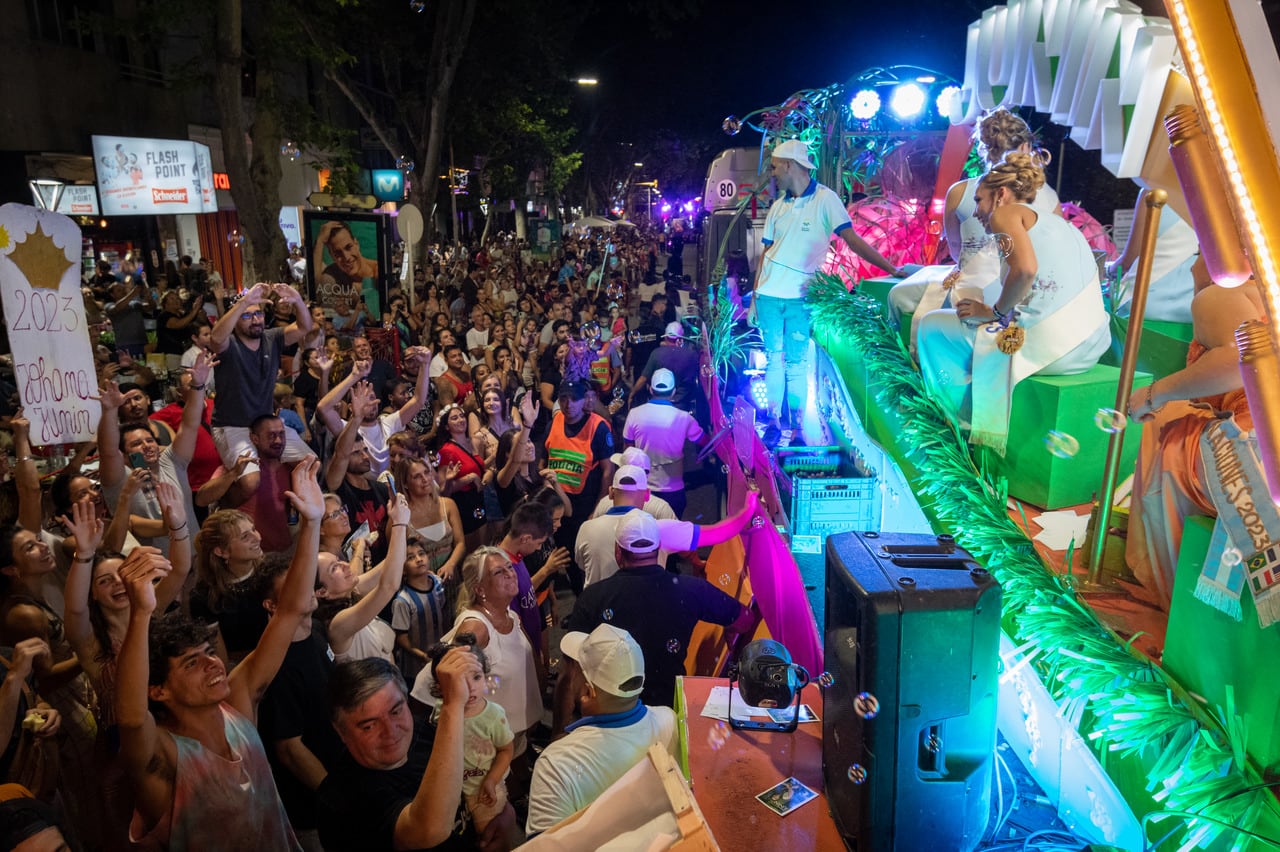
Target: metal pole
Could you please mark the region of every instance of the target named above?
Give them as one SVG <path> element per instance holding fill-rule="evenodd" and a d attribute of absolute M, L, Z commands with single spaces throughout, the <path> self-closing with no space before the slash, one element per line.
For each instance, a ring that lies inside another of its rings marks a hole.
<path fill-rule="evenodd" d="M 1148 213 L 1141 237 L 1141 245 L 1117 390 L 1115 408 L 1122 413 L 1127 412 L 1140 344 L 1153 258 L 1161 211 L 1167 200 L 1167 192 L 1161 189 L 1152 189 L 1145 197 Z M 1099 581 L 1112 509 L 1114 491 L 1117 484 L 1122 447 L 1126 429 L 1120 429 L 1110 434 L 1103 479 L 1099 494 L 1099 508 L 1089 557 L 1087 581 L 1082 590 L 1103 590 L 1107 588 Z"/>
<path fill-rule="evenodd" d="M 449 148 L 450 156 L 449 179 L 448 181 L 449 185 L 451 205 L 452 235 L 452 241 L 456 251 L 459 244 L 458 237 L 458 219 L 456 201 L 456 195 L 454 183 L 456 173 L 454 163 L 454 148 L 450 140 Z"/>

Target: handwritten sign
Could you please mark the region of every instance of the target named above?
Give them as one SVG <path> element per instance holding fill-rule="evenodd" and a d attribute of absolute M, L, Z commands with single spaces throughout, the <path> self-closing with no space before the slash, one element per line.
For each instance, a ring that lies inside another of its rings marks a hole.
<path fill-rule="evenodd" d="M 31 442 L 36 445 L 66 444 L 94 439 L 100 415 L 98 388 L 79 279 L 81 236 L 79 228 L 66 216 L 11 202 L 0 207 L 0 289 L 12 353 L 16 380 L 25 415 L 31 423 Z"/>

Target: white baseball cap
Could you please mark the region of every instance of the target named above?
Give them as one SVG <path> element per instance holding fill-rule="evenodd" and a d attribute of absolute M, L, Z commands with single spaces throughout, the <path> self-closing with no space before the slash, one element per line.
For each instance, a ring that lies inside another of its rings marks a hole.
<path fill-rule="evenodd" d="M 611 695 L 627 698 L 639 696 L 643 690 L 645 677 L 643 652 L 632 636 L 626 631 L 607 623 L 601 623 L 589 634 L 578 631 L 566 633 L 560 643 L 561 651 L 580 665 L 587 681 L 596 688 Z"/>
<path fill-rule="evenodd" d="M 624 550 L 636 554 L 648 554 L 656 552 L 660 548 L 661 537 L 657 519 L 640 509 L 633 509 L 625 514 L 616 527 L 616 541 Z"/>
<path fill-rule="evenodd" d="M 638 447 L 630 447 L 619 453 L 615 453 L 611 456 L 611 460 L 614 465 L 620 467 L 626 465 L 633 465 L 642 469 L 647 475 L 651 468 L 651 462 L 646 452 Z"/>
<path fill-rule="evenodd" d="M 661 394 L 670 392 L 674 390 L 676 386 L 676 380 L 673 372 L 666 368 L 660 368 L 653 373 L 651 384 L 652 390 L 656 393 Z"/>
<path fill-rule="evenodd" d="M 685 335 L 683 324 L 678 321 L 673 321 L 665 327 L 665 337 L 676 339 L 683 339 Z"/>
<path fill-rule="evenodd" d="M 807 145 L 800 140 L 792 139 L 784 142 L 776 146 L 771 153 L 771 157 L 781 159 L 789 159 L 799 163 L 811 171 L 818 167 L 812 158 Z"/>
<path fill-rule="evenodd" d="M 612 482 L 612 487 L 621 491 L 635 492 L 648 490 L 646 471 L 635 465 L 622 465 L 616 470 Z"/>

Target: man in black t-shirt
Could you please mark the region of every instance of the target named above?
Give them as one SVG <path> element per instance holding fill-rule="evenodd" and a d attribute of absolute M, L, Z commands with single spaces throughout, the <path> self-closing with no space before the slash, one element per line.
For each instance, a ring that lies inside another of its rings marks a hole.
<path fill-rule="evenodd" d="M 660 544 L 659 522 L 645 512 L 636 510 L 627 513 L 617 526 L 615 552 L 620 571 L 610 577 L 587 586 L 578 597 L 572 612 L 564 626 L 566 630 L 588 633 L 605 621 L 629 632 L 643 650 L 645 663 L 645 687 L 640 700 L 648 706 L 673 706 L 676 677 L 684 673 L 684 663 L 694 627 L 700 620 L 726 626 L 727 632 L 740 633 L 755 629 L 756 618 L 752 611 L 705 580 L 688 576 L 673 576 L 656 562 Z M 557 707 L 564 699 L 558 693 Z"/>
<path fill-rule="evenodd" d="M 298 291 L 289 285 L 257 283 L 218 320 L 212 331 L 212 350 L 220 357 L 214 373 L 219 393 L 212 417 L 213 437 L 225 468 L 232 469 L 241 454 L 254 452 L 248 429 L 256 418 L 275 411 L 274 392 L 283 348 L 300 340 L 312 327 L 311 314 Z M 272 291 L 294 307 L 296 320 L 287 327 L 265 330 L 264 304 Z M 294 430 L 286 430 L 286 444 L 282 457 L 283 462 L 299 462 L 314 453 Z M 258 486 L 260 475 L 256 465 L 248 465 L 240 478 L 241 493 L 252 493 Z"/>
<path fill-rule="evenodd" d="M 319 787 L 319 838 L 328 852 L 434 849 L 504 849 L 516 822 L 510 803 L 479 835 L 454 833 L 462 797 L 464 707 L 469 695 L 468 681 L 483 677 L 482 667 L 470 649 L 454 648 L 435 667 L 436 682 L 440 687 L 439 717 L 433 733 L 429 727 L 417 733 L 408 700 L 408 689 L 397 667 L 377 657 L 342 663 L 335 668 L 330 680 L 331 719 L 347 750 Z"/>

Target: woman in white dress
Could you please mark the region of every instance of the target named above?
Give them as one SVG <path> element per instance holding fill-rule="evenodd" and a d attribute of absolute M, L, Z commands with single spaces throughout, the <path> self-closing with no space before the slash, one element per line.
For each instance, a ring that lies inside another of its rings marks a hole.
<path fill-rule="evenodd" d="M 1043 171 L 1030 154 L 1013 152 L 982 178 L 975 193 L 975 216 L 1001 247 L 1001 285 L 995 299 L 960 298 L 954 308 L 931 311 L 920 321 L 919 360 L 926 389 L 963 428 L 970 428 L 970 440 L 1004 453 L 1008 437 L 1009 406 L 1015 384 L 1033 374 L 1061 375 L 1083 372 L 1094 366 L 1110 344 L 1109 319 L 1103 304 L 1096 263 L 1085 237 L 1062 217 L 1044 214 L 1029 204 L 1045 181 Z"/>

